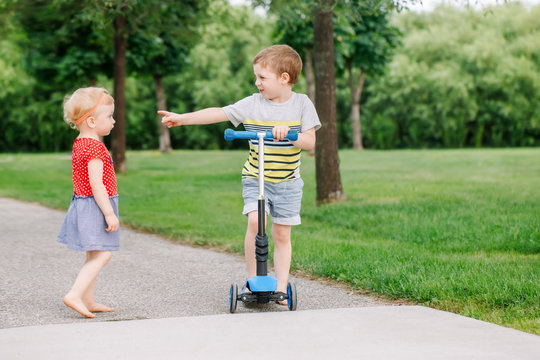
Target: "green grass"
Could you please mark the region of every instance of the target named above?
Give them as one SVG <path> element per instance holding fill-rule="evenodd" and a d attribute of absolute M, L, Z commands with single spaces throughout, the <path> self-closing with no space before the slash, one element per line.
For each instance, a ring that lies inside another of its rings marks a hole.
<path fill-rule="evenodd" d="M 540 149 L 501 149 L 493 150 L 340 151 L 342 182 L 348 201 L 316 207 L 315 201 L 314 159 L 304 155 L 302 161 L 302 173 L 305 183 L 301 225 L 293 229 L 293 269 L 316 276 L 345 282 L 358 289 L 363 289 L 393 299 L 404 299 L 540 335 Z M 118 176 L 122 222 L 134 228 L 157 233 L 183 242 L 216 247 L 232 252 L 242 252 L 246 220 L 241 214 L 242 205 L 240 171 L 246 156 L 245 151 L 176 151 L 170 155 L 148 152 L 128 152 L 128 172 Z M 69 154 L 44 154 L 34 155 L 0 154 L 0 196 L 39 202 L 51 207 L 67 209 L 72 189 Z"/>

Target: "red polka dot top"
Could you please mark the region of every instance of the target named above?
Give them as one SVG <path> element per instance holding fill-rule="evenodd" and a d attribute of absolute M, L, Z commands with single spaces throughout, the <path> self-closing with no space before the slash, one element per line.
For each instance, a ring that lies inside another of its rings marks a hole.
<path fill-rule="evenodd" d="M 92 190 L 90 185 L 88 171 L 88 162 L 93 159 L 98 158 L 103 160 L 103 182 L 109 196 L 117 195 L 117 185 L 112 159 L 105 145 L 100 141 L 90 138 L 77 138 L 74 143 L 72 154 L 72 164 L 73 170 L 72 175 L 75 195 L 82 196 L 93 196 Z"/>

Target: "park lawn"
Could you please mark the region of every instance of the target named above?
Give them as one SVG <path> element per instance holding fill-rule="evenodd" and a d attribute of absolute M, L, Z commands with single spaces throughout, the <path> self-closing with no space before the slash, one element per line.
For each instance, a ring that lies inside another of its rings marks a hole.
<path fill-rule="evenodd" d="M 343 188 L 348 197 L 347 201 L 316 207 L 314 158 L 303 155 L 301 172 L 305 182 L 301 225 L 293 229 L 293 270 L 346 283 L 354 288 L 392 299 L 407 300 L 540 335 L 540 149 L 485 149 L 481 150 L 460 150 L 340 151 L 340 165 Z M 242 205 L 240 172 L 247 153 L 243 151 L 178 151 L 165 155 L 151 151 L 128 151 L 128 173 L 118 175 L 121 222 L 135 229 L 157 233 L 180 242 L 214 247 L 231 252 L 242 253 L 246 219 L 241 215 Z M 38 202 L 54 208 L 67 209 L 72 193 L 70 156 L 66 153 L 49 154 L 0 154 L 0 196 Z"/>

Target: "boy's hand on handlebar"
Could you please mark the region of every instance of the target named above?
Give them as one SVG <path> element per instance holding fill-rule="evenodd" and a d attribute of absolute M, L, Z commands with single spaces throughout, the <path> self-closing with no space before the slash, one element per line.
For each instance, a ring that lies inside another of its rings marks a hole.
<path fill-rule="evenodd" d="M 169 128 L 182 125 L 181 122 L 180 115 L 175 113 L 162 110 L 156 112 L 159 114 L 163 116 L 161 120 L 161 123 L 165 125 Z"/>
<path fill-rule="evenodd" d="M 287 126 L 275 126 L 272 130 L 273 138 L 274 136 L 274 141 L 280 141 L 284 139 L 286 139 L 285 138 L 290 130 L 291 129 Z"/>

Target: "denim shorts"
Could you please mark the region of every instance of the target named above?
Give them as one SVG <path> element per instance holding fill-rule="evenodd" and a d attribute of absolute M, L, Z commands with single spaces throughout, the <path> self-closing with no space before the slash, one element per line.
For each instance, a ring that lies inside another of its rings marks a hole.
<path fill-rule="evenodd" d="M 271 214 L 271 219 L 272 223 L 284 225 L 298 225 L 301 223 L 300 214 L 301 202 L 304 183 L 302 178 L 286 181 L 279 183 L 273 183 L 265 182 L 265 188 L 264 193 L 266 201 L 265 206 L 267 214 Z M 258 178 L 242 178 L 244 205 L 243 212 L 244 216 L 253 211 L 258 211 L 258 197 L 259 193 L 258 184 Z"/>

